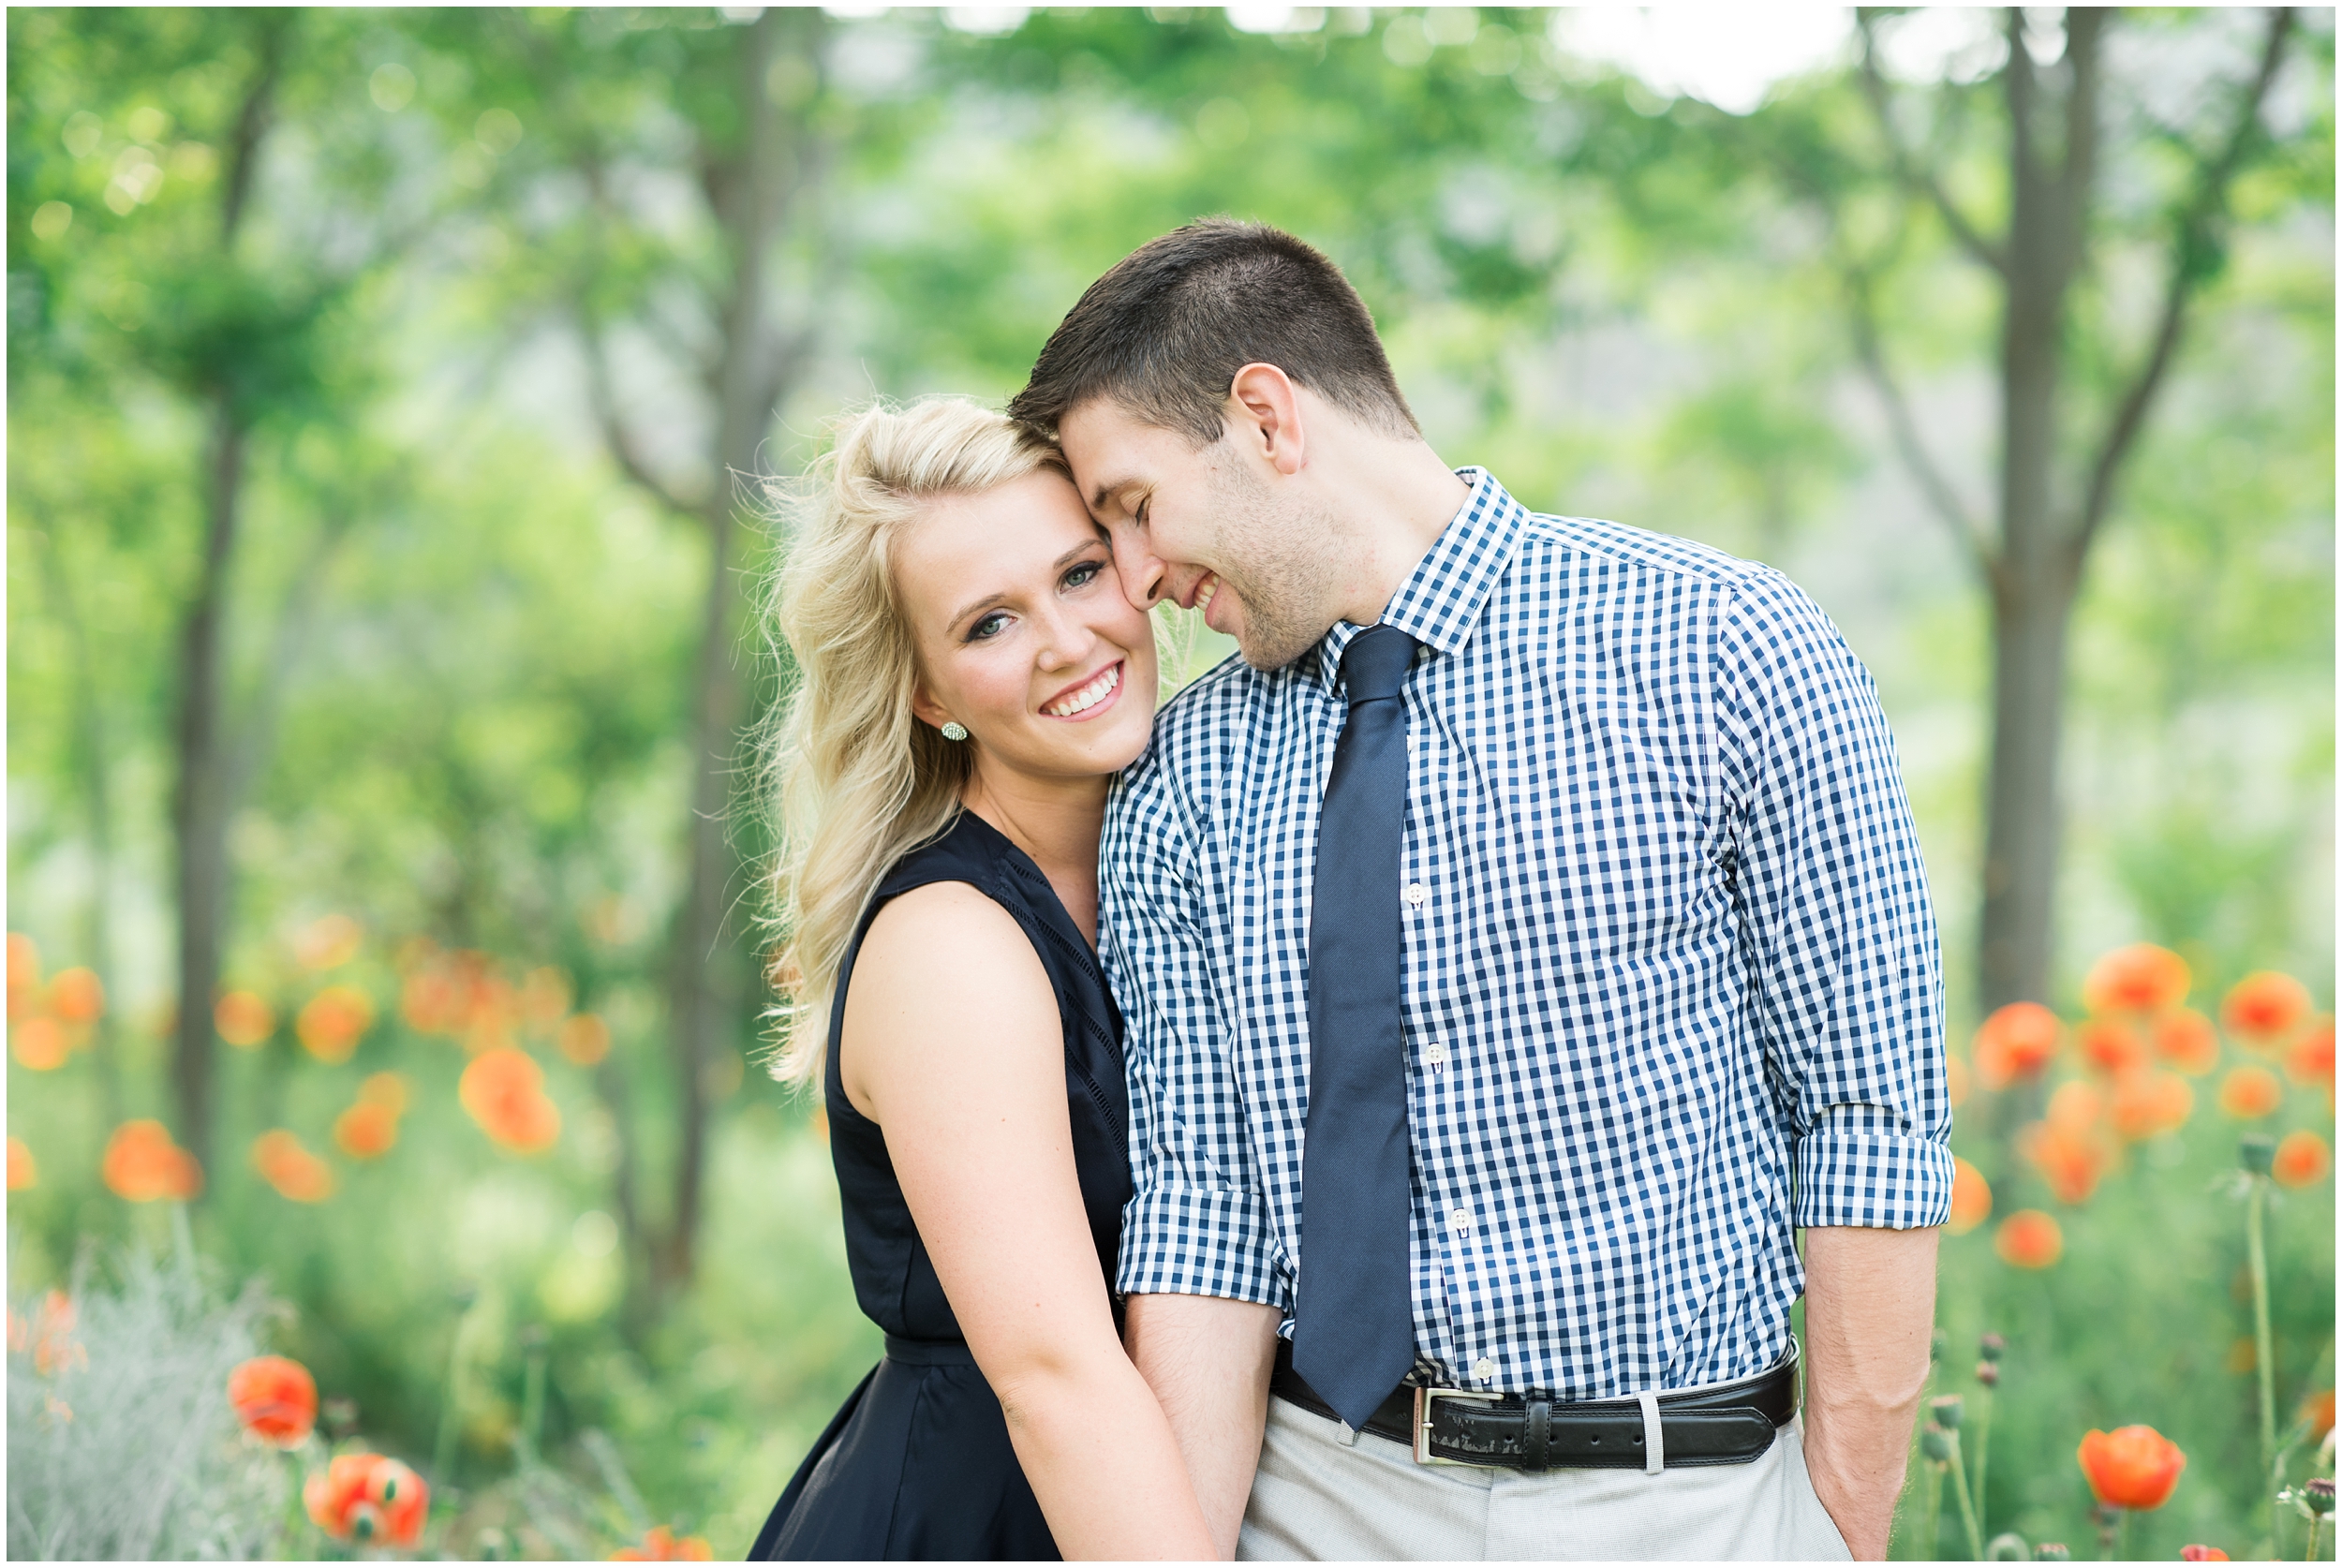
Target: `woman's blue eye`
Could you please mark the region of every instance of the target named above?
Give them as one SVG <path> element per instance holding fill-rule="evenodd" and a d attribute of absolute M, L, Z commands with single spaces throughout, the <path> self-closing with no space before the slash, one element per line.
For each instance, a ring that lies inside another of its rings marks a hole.
<path fill-rule="evenodd" d="M 1078 564 L 1068 571 L 1062 581 L 1061 586 L 1068 589 L 1077 588 L 1090 583 L 1104 569 L 1104 562 L 1089 561 Z"/>
<path fill-rule="evenodd" d="M 970 641 L 982 640 L 996 635 L 1005 625 L 1009 618 L 1004 612 L 994 612 L 980 618 L 971 629 L 968 635 Z"/>

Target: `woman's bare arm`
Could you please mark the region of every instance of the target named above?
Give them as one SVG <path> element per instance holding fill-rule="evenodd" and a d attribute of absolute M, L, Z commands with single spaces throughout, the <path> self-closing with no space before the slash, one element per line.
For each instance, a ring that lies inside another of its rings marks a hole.
<path fill-rule="evenodd" d="M 964 883 L 932 883 L 892 901 L 874 920 L 856 961 L 846 1006 L 841 1072 L 852 1101 L 880 1124 L 906 1199 L 974 1357 L 1001 1402 L 1013 1443 L 1061 1552 L 1069 1559 L 1197 1559 L 1216 1555 L 1167 1421 L 1119 1341 L 1076 1176 L 1066 1099 L 1061 1020 L 1045 970 L 1021 929 L 1003 909 Z"/>

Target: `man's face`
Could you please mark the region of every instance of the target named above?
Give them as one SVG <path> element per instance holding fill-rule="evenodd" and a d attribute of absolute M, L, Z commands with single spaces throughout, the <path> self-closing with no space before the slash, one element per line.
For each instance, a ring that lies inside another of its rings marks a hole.
<path fill-rule="evenodd" d="M 1075 408 L 1060 423 L 1060 440 L 1082 496 L 1109 533 L 1123 591 L 1137 607 L 1167 599 L 1183 608 L 1202 608 L 1207 626 L 1236 639 L 1246 661 L 1260 669 L 1281 668 L 1315 643 L 1339 616 L 1333 531 L 1292 480 L 1243 445 L 1244 427 L 1198 451 L 1183 434 L 1146 422 L 1115 402 L 1101 397 Z"/>

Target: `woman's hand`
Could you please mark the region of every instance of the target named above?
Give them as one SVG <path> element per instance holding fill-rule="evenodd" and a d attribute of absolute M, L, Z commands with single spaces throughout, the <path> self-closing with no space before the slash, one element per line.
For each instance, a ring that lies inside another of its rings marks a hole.
<path fill-rule="evenodd" d="M 889 903 L 872 922 L 854 967 L 845 1013 L 840 1072 L 851 1101 L 882 1127 L 902 1190 L 965 1337 L 1005 1413 L 1011 1440 L 1061 1552 L 1069 1559 L 1199 1559 L 1216 1556 L 1167 1421 L 1119 1344 L 1076 1176 L 1066 1097 L 1062 1023 L 1048 978 L 1020 926 L 997 904 L 965 883 L 923 886 Z"/>

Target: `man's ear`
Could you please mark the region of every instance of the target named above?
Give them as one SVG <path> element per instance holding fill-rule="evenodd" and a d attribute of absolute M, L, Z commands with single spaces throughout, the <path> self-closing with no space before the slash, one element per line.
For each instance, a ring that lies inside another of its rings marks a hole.
<path fill-rule="evenodd" d="M 1287 477 L 1297 473 L 1306 464 L 1307 450 L 1298 391 L 1288 376 L 1274 364 L 1256 362 L 1242 366 L 1233 377 L 1226 417 L 1230 431 L 1243 450 L 1264 458 Z"/>

